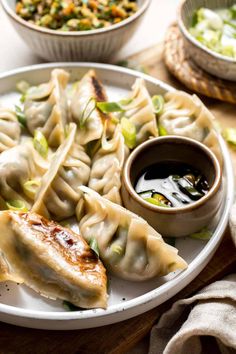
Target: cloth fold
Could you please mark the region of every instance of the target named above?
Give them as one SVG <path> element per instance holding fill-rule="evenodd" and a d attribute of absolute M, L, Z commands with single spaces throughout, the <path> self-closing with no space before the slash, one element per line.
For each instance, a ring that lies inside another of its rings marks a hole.
<path fill-rule="evenodd" d="M 236 354 L 236 274 L 231 275 L 204 288 L 198 293 L 191 298 L 180 300 L 174 303 L 171 309 L 164 314 L 153 328 L 151 334 L 149 354 L 208 354 L 212 353 L 216 354 L 220 353 L 227 354 Z"/>

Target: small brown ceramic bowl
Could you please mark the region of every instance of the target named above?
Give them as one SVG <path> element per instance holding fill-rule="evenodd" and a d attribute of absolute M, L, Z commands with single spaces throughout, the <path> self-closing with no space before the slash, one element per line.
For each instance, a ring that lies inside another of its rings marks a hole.
<path fill-rule="evenodd" d="M 218 211 L 223 195 L 221 185 L 222 178 L 220 165 L 214 154 L 204 145 L 194 140 L 184 137 L 168 136 L 151 139 L 145 142 L 135 149 L 130 155 L 126 162 L 123 173 L 122 194 L 123 202 L 126 208 L 143 217 L 151 225 L 164 236 L 180 237 L 188 235 L 198 231 L 207 226 L 212 220 Z M 196 168 L 201 173 L 204 175 L 210 187 L 208 193 L 200 199 L 183 207 L 173 207 L 167 208 L 154 205 L 146 201 L 136 193 L 134 187 L 143 170 L 148 167 L 154 164 L 167 161 L 171 161 L 184 163 Z"/>

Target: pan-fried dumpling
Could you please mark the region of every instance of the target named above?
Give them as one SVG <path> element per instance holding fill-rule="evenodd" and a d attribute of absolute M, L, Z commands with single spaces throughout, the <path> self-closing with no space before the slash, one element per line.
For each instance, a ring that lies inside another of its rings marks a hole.
<path fill-rule="evenodd" d="M 72 98 L 71 107 L 72 120 L 78 125 L 78 131 L 77 136 L 79 144 L 84 145 L 88 144 L 88 143 L 101 138 L 103 133 L 105 120 L 107 123 L 107 131 L 109 132 L 113 130 L 114 126 L 112 122 L 112 114 L 103 114 L 100 110 L 96 108 L 96 102 L 105 101 L 107 100 L 107 96 L 104 88 L 101 83 L 98 79 L 94 70 L 89 70 L 83 77 L 79 82 L 76 90 Z"/>
<path fill-rule="evenodd" d="M 214 122 L 214 117 L 196 95 L 190 95 L 181 91 L 176 91 L 172 92 L 168 92 L 165 96 L 165 103 L 163 112 L 159 118 L 159 125 L 165 130 L 168 135 L 178 135 L 188 137 L 200 141 L 211 149 L 215 154 L 221 164 L 222 164 L 222 155 L 218 135 L 215 129 Z"/>
<path fill-rule="evenodd" d="M 18 142 L 20 137 L 20 126 L 18 122 L 17 118 L 15 114 L 12 110 L 4 108 L 0 108 L 0 154 L 3 150 L 4 151 L 17 145 Z"/>
<path fill-rule="evenodd" d="M 129 104 L 123 106 L 125 112 L 125 116 L 135 125 L 136 129 L 136 141 L 137 145 L 145 141 L 150 137 L 154 137 L 158 136 L 158 131 L 156 117 L 153 111 L 153 107 L 151 98 L 146 88 L 145 83 L 143 79 L 137 79 L 133 85 L 132 92 L 129 98 L 128 97 Z"/>
<path fill-rule="evenodd" d="M 82 194 L 78 187 L 88 183 L 90 172 L 90 166 L 91 162 L 83 147 L 75 143 L 76 131 L 76 123 L 70 123 L 68 131 L 68 135 L 66 139 L 56 152 L 52 159 L 48 170 L 43 177 L 41 181 L 41 186 L 36 196 L 32 211 L 36 212 L 46 217 L 58 220 L 62 220 L 75 214 L 75 208 L 80 199 Z"/>
<path fill-rule="evenodd" d="M 51 73 L 51 78 L 49 82 L 35 87 L 31 87 L 27 92 L 25 97 L 24 111 L 26 118 L 28 129 L 32 135 L 34 135 L 34 131 L 38 129 L 42 132 L 48 141 L 49 145 L 53 147 L 58 147 L 63 141 L 65 137 L 65 127 L 68 122 L 68 116 L 67 99 L 65 90 L 68 82 L 69 76 L 67 72 L 61 69 L 54 69 Z"/>
<path fill-rule="evenodd" d="M 7 211 L 1 211 L 0 216 L 1 233 L 0 242 L 0 281 L 9 280 L 24 283 L 28 286 L 42 295 L 52 299 L 62 299 L 70 302 L 77 306 L 85 308 L 94 308 L 99 307 L 106 308 L 107 303 L 106 284 L 107 282 L 105 269 L 99 259 L 80 236 L 72 231 L 63 227 L 52 221 L 49 221 L 38 215 L 33 213 L 22 213 Z"/>
<path fill-rule="evenodd" d="M 42 158 L 38 152 L 34 148 L 31 141 L 26 141 L 20 145 L 14 147 L 5 151 L 0 154 L 0 196 L 4 201 L 22 200 L 26 201 L 28 207 L 28 199 L 24 191 L 23 187 L 26 182 L 39 178 L 46 172 L 48 165 L 48 161 Z"/>
<path fill-rule="evenodd" d="M 186 262 L 178 255 L 177 249 L 165 243 L 160 235 L 143 219 L 122 207 L 107 200 L 94 191 L 84 186 L 79 188 L 84 192 L 86 214 L 81 220 L 79 226 L 81 235 L 89 243 L 94 237 L 97 242 L 100 256 L 105 266 L 119 277 L 129 280 L 136 281 L 142 281 L 157 276 L 162 276 L 178 269 L 185 269 L 187 266 Z"/>
<path fill-rule="evenodd" d="M 89 187 L 96 191 L 101 195 L 110 200 L 118 204 L 121 204 L 121 198 L 120 194 L 121 180 L 122 169 L 129 149 L 125 146 L 124 139 L 119 127 L 118 125 L 111 140 L 107 140 L 105 133 L 102 139 L 100 148 L 92 160 L 92 165 L 90 177 L 89 182 Z"/>

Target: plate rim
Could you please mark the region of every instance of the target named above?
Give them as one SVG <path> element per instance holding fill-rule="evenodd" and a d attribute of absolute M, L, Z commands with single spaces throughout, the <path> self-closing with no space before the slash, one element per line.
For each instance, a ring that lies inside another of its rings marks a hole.
<path fill-rule="evenodd" d="M 187 279 L 192 273 L 196 273 L 190 282 L 198 275 L 208 262 L 208 258 L 216 249 L 219 245 L 227 225 L 230 209 L 233 203 L 234 195 L 231 188 L 234 187 L 234 175 L 232 161 L 226 144 L 221 136 L 219 136 L 220 144 L 224 159 L 224 167 L 227 181 L 225 195 L 225 206 L 217 226 L 214 233 L 214 237 L 210 239 L 206 245 L 188 267 L 188 268 L 180 273 L 174 278 L 158 287 L 142 295 L 136 297 L 123 303 L 112 305 L 107 309 L 92 309 L 72 312 L 48 311 L 43 311 L 21 308 L 14 306 L 0 303 L 0 313 L 11 315 L 18 317 L 38 320 L 57 321 L 77 320 L 81 322 L 86 320 L 102 318 L 133 309 L 138 306 L 153 302 L 156 298 L 164 293 L 169 291 L 173 288 L 177 289 L 175 294 L 185 287 L 189 283 Z M 132 69 L 117 66 L 110 64 L 104 64 L 89 62 L 74 63 L 66 62 L 55 62 L 53 63 L 46 63 L 20 67 L 0 74 L 0 80 L 23 73 L 59 67 L 62 68 L 89 68 L 109 70 L 126 74 L 135 78 L 139 77 L 164 89 L 170 91 L 175 91 L 176 89 L 162 81 L 144 73 L 138 72 Z M 199 267 L 200 269 L 197 274 L 195 270 Z M 205 262 L 203 268 L 200 266 Z M 181 284 L 180 288 L 177 284 Z M 97 327 L 95 322 L 94 327 Z"/>

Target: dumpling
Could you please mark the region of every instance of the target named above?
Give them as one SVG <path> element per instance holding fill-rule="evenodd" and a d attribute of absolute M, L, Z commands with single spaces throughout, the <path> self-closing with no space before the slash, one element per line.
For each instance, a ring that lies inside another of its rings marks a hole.
<path fill-rule="evenodd" d="M 218 135 L 215 129 L 214 121 L 214 117 L 196 95 L 190 95 L 181 91 L 176 91 L 172 92 L 168 92 L 165 96 L 165 103 L 163 112 L 159 118 L 159 125 L 165 130 L 168 135 L 178 135 L 191 138 L 201 142 L 210 148 L 215 154 L 221 165 L 222 163 L 222 155 Z"/>
<path fill-rule="evenodd" d="M 43 177 L 41 181 L 41 186 L 36 196 L 32 211 L 36 212 L 48 218 L 59 220 L 69 217 L 75 214 L 75 208 L 80 199 L 82 194 L 78 187 L 88 183 L 90 172 L 90 166 L 91 162 L 83 147 L 75 143 L 76 131 L 76 123 L 70 123 L 68 130 L 68 135 L 66 139 L 56 152 L 52 159 L 48 170 Z"/>
<path fill-rule="evenodd" d="M 94 308 L 99 307 L 106 308 L 107 304 L 107 297 L 106 288 L 107 282 L 105 269 L 99 259 L 80 236 L 72 231 L 63 227 L 52 221 L 49 221 L 38 215 L 33 213 L 22 213 L 7 211 L 2 211 L 0 215 L 1 234 L 0 241 L 0 281 L 11 280 L 25 284 L 42 295 L 52 299 L 62 299 L 70 302 L 77 306 L 85 308 Z"/>
<path fill-rule="evenodd" d="M 4 108 L 0 108 L 0 154 L 3 150 L 4 151 L 17 145 L 18 142 L 20 137 L 20 126 L 18 122 L 17 118 L 15 114 L 12 110 Z"/>
<path fill-rule="evenodd" d="M 162 276 L 178 269 L 184 269 L 188 266 L 181 257 L 177 255 L 178 251 L 173 247 L 165 243 L 160 235 L 143 219 L 122 207 L 107 200 L 94 191 L 84 186 L 79 188 L 84 192 L 86 214 L 81 220 L 79 224 L 80 232 L 87 242 L 90 242 L 94 237 L 97 241 L 100 257 L 106 267 L 118 276 L 125 279 L 135 281 L 142 281 L 157 276 Z"/>
<path fill-rule="evenodd" d="M 120 129 L 120 126 L 118 125 L 111 140 L 107 140 L 105 133 L 102 139 L 100 148 L 92 160 L 92 165 L 90 177 L 88 186 L 106 198 L 118 204 L 121 204 L 121 198 L 120 194 L 122 169 L 126 158 L 128 154 L 128 149 L 125 145 L 123 136 Z"/>
<path fill-rule="evenodd" d="M 137 145 L 145 141 L 150 137 L 154 137 L 158 136 L 158 132 L 157 123 L 156 117 L 153 111 L 153 107 L 151 98 L 146 88 L 145 83 L 143 79 L 137 79 L 134 84 L 132 88 L 132 92 L 129 98 L 128 97 L 129 104 L 123 106 L 125 113 L 125 117 L 129 118 L 130 121 L 135 125 L 136 129 L 136 141 Z"/>
<path fill-rule="evenodd" d="M 114 127 L 114 123 L 112 123 L 112 114 L 103 114 L 100 110 L 96 108 L 96 102 L 105 101 L 107 100 L 107 96 L 104 88 L 101 83 L 98 79 L 94 70 L 89 70 L 83 77 L 79 82 L 76 90 L 72 98 L 71 105 L 71 109 L 72 119 L 78 126 L 78 131 L 77 136 L 79 144 L 84 145 L 88 144 L 88 143 L 101 138 L 103 133 L 104 127 L 104 122 L 107 121 L 107 132 L 113 131 Z"/>
<path fill-rule="evenodd" d="M 48 161 L 43 159 L 40 155 L 34 148 L 31 141 L 26 141 L 20 145 L 14 147 L 5 151 L 0 154 L 0 196 L 4 201 L 22 200 L 26 201 L 28 208 L 30 202 L 25 194 L 23 187 L 26 182 L 33 179 L 41 177 L 46 171 L 48 167 Z"/>
<path fill-rule="evenodd" d="M 42 132 L 48 141 L 48 144 L 53 147 L 58 147 L 63 141 L 65 137 L 65 127 L 68 122 L 68 112 L 66 92 L 66 88 L 69 78 L 69 74 L 65 71 L 61 69 L 54 69 L 51 73 L 51 78 L 49 82 L 45 84 L 42 84 L 36 87 L 32 87 L 27 91 L 24 106 L 24 112 L 26 117 L 27 127 L 31 134 L 34 135 L 34 131 L 38 129 Z"/>

